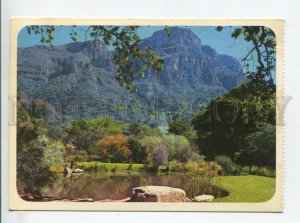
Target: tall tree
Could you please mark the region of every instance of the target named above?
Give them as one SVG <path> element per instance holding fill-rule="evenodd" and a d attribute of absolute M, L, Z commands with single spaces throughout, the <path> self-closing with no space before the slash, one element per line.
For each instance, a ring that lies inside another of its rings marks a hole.
<path fill-rule="evenodd" d="M 207 108 L 200 111 L 194 116 L 193 121 L 194 128 L 197 132 L 198 140 L 198 144 L 204 155 L 211 159 L 218 155 L 227 155 L 232 158 L 238 151 L 246 149 L 249 145 L 247 139 L 249 135 L 259 130 L 260 126 L 266 123 L 274 125 L 276 121 L 276 111 L 275 107 L 276 103 L 276 88 L 273 77 L 276 66 L 276 40 L 274 32 L 269 28 L 261 26 L 243 26 L 234 29 L 231 36 L 235 39 L 239 37 L 244 37 L 245 41 L 249 42 L 254 46 L 241 61 L 245 65 L 248 82 L 238 87 L 233 89 L 228 93 L 210 102 Z M 254 71 L 250 71 L 249 66 L 249 58 L 254 55 L 257 65 Z M 217 31 L 222 31 L 223 27 L 217 27 Z"/>

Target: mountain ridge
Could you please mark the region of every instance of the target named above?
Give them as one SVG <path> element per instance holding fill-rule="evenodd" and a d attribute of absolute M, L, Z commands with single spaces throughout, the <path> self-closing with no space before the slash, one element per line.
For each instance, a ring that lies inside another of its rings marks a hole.
<path fill-rule="evenodd" d="M 177 112 L 181 102 L 188 102 L 197 101 L 201 106 L 207 104 L 209 100 L 228 91 L 234 87 L 238 86 L 240 82 L 245 80 L 242 74 L 241 64 L 234 58 L 228 55 L 218 54 L 211 46 L 201 45 L 201 39 L 187 28 L 172 27 L 170 37 L 162 30 L 154 32 L 152 36 L 142 40 L 141 48 L 152 47 L 154 52 L 165 61 L 163 70 L 157 79 L 154 74 L 147 72 L 145 78 L 137 78 L 135 82 L 138 92 L 134 94 L 121 87 L 115 79 L 115 67 L 111 59 L 114 52 L 100 42 L 95 42 L 90 41 L 71 43 L 59 46 L 55 46 L 52 52 L 40 46 L 18 49 L 18 88 L 24 99 L 38 98 L 51 104 L 60 115 L 63 122 L 68 122 L 74 119 L 83 118 L 93 118 L 104 114 L 120 120 L 127 119 L 127 120 L 151 123 L 154 116 L 172 111 Z M 139 114 L 125 114 L 119 107 L 122 103 L 127 105 L 127 110 L 131 110 L 134 103 L 141 104 Z M 110 107 L 102 109 L 105 103 Z M 76 102 L 75 98 L 81 98 L 80 102 Z M 154 106 L 157 111 L 153 111 L 153 104 L 159 104 Z M 77 107 L 82 107 L 79 112 Z M 196 108 L 186 113 L 191 113 Z M 74 103 L 78 104 L 73 108 Z M 178 118 L 187 118 L 183 116 Z"/>

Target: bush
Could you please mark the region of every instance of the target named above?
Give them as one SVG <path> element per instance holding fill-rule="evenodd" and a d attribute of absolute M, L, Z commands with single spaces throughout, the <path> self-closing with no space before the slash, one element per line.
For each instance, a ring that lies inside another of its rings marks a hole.
<path fill-rule="evenodd" d="M 252 166 L 250 172 L 250 174 L 255 175 L 270 177 L 276 177 L 276 171 L 272 169 L 265 167 Z"/>
<path fill-rule="evenodd" d="M 131 152 L 127 146 L 128 142 L 128 138 L 125 136 L 121 134 L 116 134 L 118 135 L 111 135 L 104 138 L 98 141 L 97 141 L 96 145 L 99 149 L 99 153 L 101 157 L 103 157 L 104 162 L 107 159 L 111 161 L 112 162 L 129 162 L 129 161 L 131 157 Z"/>
<path fill-rule="evenodd" d="M 215 161 L 220 165 L 221 165 L 222 169 L 221 171 L 222 175 L 229 175 L 233 174 L 236 170 L 236 164 L 232 161 L 230 157 L 224 155 L 220 155 L 215 157 Z"/>
<path fill-rule="evenodd" d="M 218 178 L 216 178 L 218 175 L 218 171 L 222 170 L 221 169 L 221 165 L 220 167 L 216 162 L 210 161 L 212 162 L 205 162 L 204 160 L 200 160 L 197 162 L 190 161 L 185 165 L 186 171 L 187 169 L 189 174 L 188 189 L 187 193 L 193 196 L 191 197 L 197 196 L 203 194 L 208 194 L 212 193 L 212 187 L 213 185 L 217 185 L 218 187 L 222 186 L 219 184 L 221 184 Z"/>
<path fill-rule="evenodd" d="M 142 145 L 140 141 L 135 137 L 130 137 L 128 140 L 128 146 L 131 151 L 132 155 L 132 162 L 137 163 L 141 163 L 145 162 L 147 155 L 146 150 Z"/>
<path fill-rule="evenodd" d="M 169 172 L 184 172 L 185 168 L 184 169 L 184 164 L 175 160 L 172 160 L 172 161 L 168 163 L 168 168 Z"/>
<path fill-rule="evenodd" d="M 152 159 L 153 163 L 151 163 L 155 166 L 158 166 L 164 164 L 168 161 L 168 152 L 166 146 L 162 145 L 161 145 L 157 147 L 153 150 L 152 157 Z"/>

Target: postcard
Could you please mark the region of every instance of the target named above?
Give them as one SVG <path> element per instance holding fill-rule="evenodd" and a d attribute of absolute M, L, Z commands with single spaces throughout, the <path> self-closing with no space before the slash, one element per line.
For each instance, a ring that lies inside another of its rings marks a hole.
<path fill-rule="evenodd" d="M 281 212 L 283 196 L 283 76 L 283 20 L 149 19 L 38 19 L 16 18 L 11 21 L 10 119 L 9 132 L 9 209 L 14 210 L 71 210 L 94 211 L 208 211 Z"/>

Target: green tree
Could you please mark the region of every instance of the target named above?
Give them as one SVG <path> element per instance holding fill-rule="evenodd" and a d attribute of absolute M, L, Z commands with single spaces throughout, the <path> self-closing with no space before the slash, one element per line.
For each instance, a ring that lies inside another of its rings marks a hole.
<path fill-rule="evenodd" d="M 242 164 L 251 166 L 252 165 L 262 166 L 266 166 L 270 168 L 270 169 L 274 169 L 276 165 L 276 128 L 274 125 L 266 124 L 265 124 L 260 127 L 260 130 L 249 135 L 247 139 L 249 144 L 249 145 L 246 149 L 241 151 L 241 157 L 239 161 L 241 162 L 241 158 L 242 160 Z"/>
<path fill-rule="evenodd" d="M 128 146 L 131 151 L 132 162 L 137 163 L 144 163 L 146 160 L 147 155 L 146 150 L 142 145 L 138 138 L 134 137 L 130 137 L 128 140 Z"/>
<path fill-rule="evenodd" d="M 184 135 L 188 132 L 190 131 L 189 123 L 185 122 L 187 121 L 177 120 L 172 121 L 169 125 L 169 133 L 172 133 L 176 135 Z"/>
<path fill-rule="evenodd" d="M 128 129 L 128 133 L 129 135 L 133 135 L 139 138 L 142 138 L 146 136 L 160 136 L 160 132 L 159 129 L 150 127 L 149 125 L 143 124 L 134 123 L 130 123 Z"/>
<path fill-rule="evenodd" d="M 98 42 L 104 43 L 106 45 L 114 48 L 114 54 L 112 59 L 116 66 L 116 78 L 121 86 L 125 86 L 132 91 L 135 91 L 134 80 L 136 76 L 144 77 L 146 71 L 151 70 L 158 75 L 161 72 L 164 60 L 154 54 L 151 46 L 143 50 L 141 46 L 141 40 L 138 34 L 138 26 L 96 26 L 95 25 L 86 27 L 85 34 L 89 36 L 94 40 L 94 60 L 96 55 L 96 46 Z M 56 26 L 47 25 L 41 26 L 34 25 L 30 26 L 27 26 L 27 30 L 28 34 L 40 35 L 40 42 L 46 45 L 50 51 L 54 48 L 53 42 L 55 35 Z M 69 34 L 72 41 L 76 42 L 78 39 L 79 28 L 72 26 Z"/>
<path fill-rule="evenodd" d="M 236 152 L 248 147 L 248 144 L 246 139 L 249 134 L 258 131 L 260 125 L 263 123 L 275 124 L 276 120 L 276 109 L 275 86 L 271 85 L 267 88 L 264 86 L 257 88 L 257 83 L 250 82 L 244 84 L 232 90 L 228 93 L 211 101 L 207 108 L 195 114 L 192 122 L 197 133 L 197 143 L 202 152 L 208 159 L 213 160 L 216 155 L 227 155 L 233 159 Z"/>
<path fill-rule="evenodd" d="M 76 120 L 72 122 L 67 126 L 66 125 L 65 131 L 67 135 L 67 139 L 68 143 L 73 143 L 78 150 L 88 150 L 93 153 L 93 149 L 97 140 L 101 139 L 108 135 L 121 134 L 123 131 L 123 125 L 109 118 L 98 118 L 96 119 Z"/>
<path fill-rule="evenodd" d="M 212 159 L 217 155 L 226 155 L 234 159 L 234 155 L 249 146 L 246 139 L 250 134 L 258 131 L 260 125 L 263 123 L 275 124 L 276 112 L 275 106 L 276 102 L 276 87 L 272 75 L 276 67 L 276 38 L 274 33 L 271 29 L 261 26 L 243 26 L 234 29 L 231 36 L 235 39 L 239 37 L 244 37 L 245 41 L 251 43 L 253 47 L 242 60 L 246 68 L 246 74 L 249 81 L 234 89 L 228 93 L 211 101 L 207 107 L 196 114 L 193 119 L 193 124 L 194 128 L 197 132 L 198 144 L 206 157 Z M 257 64 L 255 71 L 249 71 L 249 60 L 253 53 Z M 219 26 L 216 31 L 222 31 L 223 27 Z"/>
<path fill-rule="evenodd" d="M 190 141 L 194 141 L 195 137 L 195 132 L 191 130 L 190 125 L 188 122 L 181 120 L 175 120 L 169 123 L 169 133 L 175 134 L 176 135 L 180 135 L 184 136 L 190 140 Z"/>
<path fill-rule="evenodd" d="M 47 185 L 51 185 L 52 182 L 55 177 L 53 173 L 49 170 L 49 163 L 45 161 L 45 149 L 46 145 L 38 139 L 38 135 L 46 133 L 45 127 L 42 126 L 40 121 L 32 118 L 18 106 L 17 115 L 17 187 L 19 194 L 23 195 L 26 194 L 30 194 L 35 197 L 40 197 L 42 194 L 42 188 Z"/>

